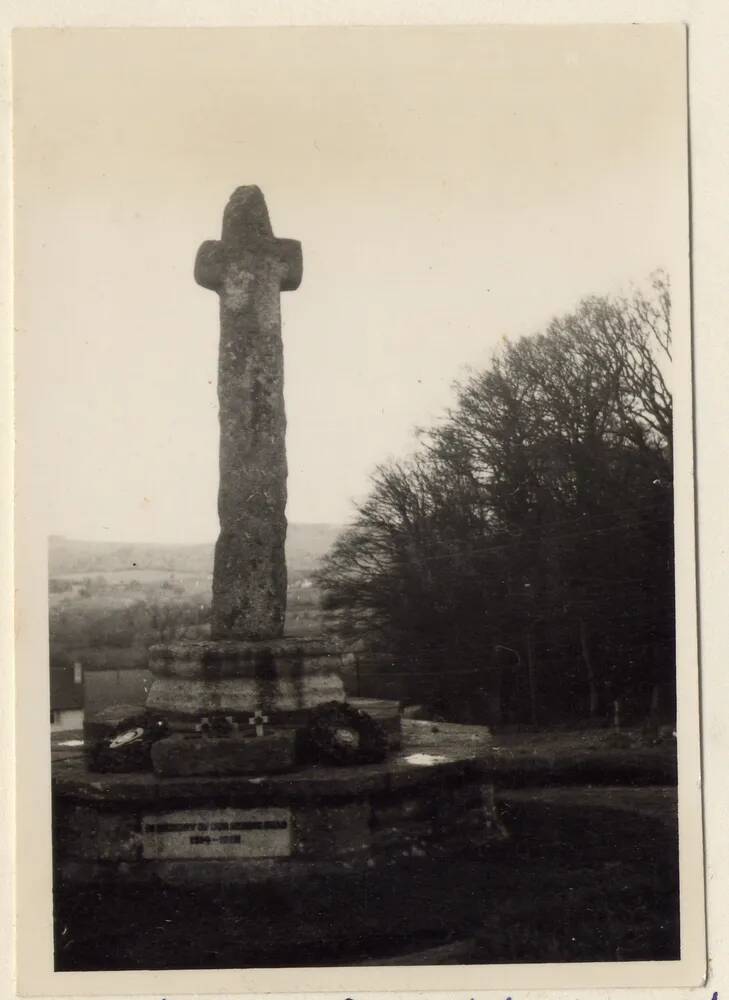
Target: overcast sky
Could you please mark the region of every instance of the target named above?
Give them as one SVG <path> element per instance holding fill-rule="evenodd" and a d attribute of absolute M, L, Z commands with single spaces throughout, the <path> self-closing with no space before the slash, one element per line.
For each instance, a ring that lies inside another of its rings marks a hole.
<path fill-rule="evenodd" d="M 290 521 L 346 521 L 376 462 L 411 451 L 413 427 L 436 420 L 452 399 L 452 383 L 467 366 L 485 365 L 501 337 L 534 332 L 587 294 L 618 292 L 660 266 L 673 272 L 685 262 L 686 173 L 683 38 L 679 28 L 74 30 L 19 33 L 14 50 L 15 77 L 18 441 L 35 465 L 33 478 L 49 531 L 83 539 L 204 542 L 217 535 L 217 296 L 193 283 L 192 266 L 200 241 L 218 236 L 223 206 L 235 186 L 254 182 L 264 190 L 276 235 L 303 241 L 304 278 L 299 291 L 283 294 Z"/>

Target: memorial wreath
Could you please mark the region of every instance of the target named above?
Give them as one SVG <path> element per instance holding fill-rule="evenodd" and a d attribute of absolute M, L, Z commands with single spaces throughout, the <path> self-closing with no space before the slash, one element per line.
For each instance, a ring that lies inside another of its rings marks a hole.
<path fill-rule="evenodd" d="M 168 728 L 163 719 L 144 714 L 137 717 L 128 718 L 118 725 L 113 733 L 94 742 L 88 751 L 87 760 L 90 771 L 120 773 L 152 770 L 151 745 L 168 734 Z"/>
<path fill-rule="evenodd" d="M 339 765 L 354 765 L 379 762 L 385 758 L 388 748 L 386 732 L 381 724 L 369 714 L 346 703 L 334 701 L 321 704 L 312 710 L 304 736 L 307 755 L 318 760 Z"/>

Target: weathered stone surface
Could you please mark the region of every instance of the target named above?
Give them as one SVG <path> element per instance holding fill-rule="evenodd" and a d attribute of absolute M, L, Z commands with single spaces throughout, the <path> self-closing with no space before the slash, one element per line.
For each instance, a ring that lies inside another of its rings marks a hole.
<path fill-rule="evenodd" d="M 371 810 L 368 799 L 345 804 L 315 804 L 299 807 L 294 814 L 294 853 L 301 857 L 335 858 L 356 855 L 368 852 L 371 845 Z"/>
<path fill-rule="evenodd" d="M 156 799 L 160 788 L 159 780 L 151 773 L 100 774 L 88 771 L 83 755 L 77 754 L 70 758 L 53 761 L 52 792 L 65 801 L 107 803 L 117 808 L 126 804 L 141 802 L 147 803 Z"/>
<path fill-rule="evenodd" d="M 152 646 L 149 651 L 148 666 L 156 676 L 169 676 L 215 680 L 228 677 L 254 678 L 262 681 L 280 678 L 297 678 L 306 672 L 340 673 L 341 659 L 324 640 L 290 637 L 275 640 L 254 641 L 208 640 L 181 642 Z"/>
<path fill-rule="evenodd" d="M 415 856 L 422 856 L 427 852 L 434 835 L 434 823 L 428 820 L 418 821 L 409 820 L 400 822 L 395 821 L 390 824 L 375 828 L 372 837 L 372 849 L 377 856 L 384 853 L 411 854 Z"/>
<path fill-rule="evenodd" d="M 295 734 L 286 730 L 245 740 L 235 737 L 216 738 L 175 736 L 157 742 L 152 748 L 152 760 L 155 772 L 159 777 L 258 774 L 272 773 L 289 770 L 294 765 L 295 751 Z"/>
<path fill-rule="evenodd" d="M 138 862 L 147 870 L 147 878 L 167 876 L 158 862 L 188 858 L 199 863 L 178 872 L 182 882 L 216 877 L 214 865 L 226 858 L 236 862 L 227 870 L 230 877 L 286 878 L 295 882 L 298 864 L 317 863 L 308 873 L 323 877 L 329 864 L 340 862 L 371 865 L 374 861 L 403 856 L 420 857 L 443 854 L 455 849 L 481 848 L 506 836 L 493 801 L 492 788 L 475 784 L 461 787 L 461 795 L 436 798 L 428 788 L 418 789 L 408 796 L 365 793 L 347 801 L 292 801 L 283 806 L 269 803 L 261 785 L 255 800 L 219 794 L 224 785 L 205 779 L 206 791 L 199 805 L 178 799 L 172 808 L 159 801 L 114 809 L 111 802 L 79 805 L 64 801 L 57 836 L 58 861 L 62 864 L 75 861 L 133 863 L 133 871 L 143 878 Z M 272 864 L 250 867 L 251 859 L 272 858 Z M 175 786 L 175 779 L 164 779 L 164 785 Z M 205 838 L 190 843 L 190 836 Z M 276 829 L 265 826 L 273 821 Z"/>
<path fill-rule="evenodd" d="M 393 795 L 392 794 L 373 797 L 372 803 L 373 813 L 373 823 L 376 828 L 413 821 L 429 821 L 437 816 L 443 797 L 440 789 L 426 789 L 417 794 Z"/>
<path fill-rule="evenodd" d="M 478 726 L 404 719 L 402 723 L 403 739 L 410 751 L 417 750 L 425 752 L 442 753 L 452 748 L 458 754 L 479 757 L 491 757 L 491 752 L 494 742 L 491 730 L 485 726 Z"/>
<path fill-rule="evenodd" d="M 276 640 L 254 641 L 211 641 L 183 642 L 151 647 L 150 665 L 156 675 L 146 701 L 148 710 L 164 718 L 172 731 L 189 731 L 197 726 L 204 715 L 221 714 L 235 722 L 240 734 L 247 734 L 249 716 L 259 708 L 264 712 L 273 726 L 305 726 L 310 708 L 323 702 L 344 700 L 344 690 L 339 670 L 339 658 L 322 639 L 287 637 Z"/>
<path fill-rule="evenodd" d="M 337 674 L 306 673 L 299 679 L 260 681 L 241 678 L 226 678 L 219 680 L 188 679 L 175 677 L 158 677 L 149 691 L 147 705 L 149 710 L 164 715 L 167 711 L 198 716 L 214 713 L 244 715 L 261 706 L 267 713 L 273 711 L 284 712 L 311 708 L 323 702 L 341 698 L 341 681 Z"/>
<path fill-rule="evenodd" d="M 141 837 L 139 815 L 133 810 L 100 810 L 87 805 L 73 804 L 59 816 L 56 826 L 59 842 L 58 846 L 62 854 L 70 858 L 106 861 L 135 861 L 141 857 Z"/>
<path fill-rule="evenodd" d="M 202 243 L 195 263 L 195 279 L 201 286 L 216 291 L 220 298 L 220 343 L 218 385 L 220 413 L 220 480 L 218 506 L 221 528 L 215 551 L 212 634 L 214 638 L 251 639 L 277 638 L 283 634 L 286 600 L 285 533 L 286 478 L 285 423 L 280 305 L 280 291 L 297 289 L 303 272 L 300 243 L 274 238 L 263 195 L 257 186 L 245 186 L 234 191 L 224 212 L 221 240 Z"/>
<path fill-rule="evenodd" d="M 319 803 L 323 801 L 336 799 L 347 800 L 362 798 L 386 788 L 389 780 L 388 771 L 384 763 L 366 764 L 352 767 L 330 766 L 316 764 L 279 777 L 281 791 L 292 800 Z"/>

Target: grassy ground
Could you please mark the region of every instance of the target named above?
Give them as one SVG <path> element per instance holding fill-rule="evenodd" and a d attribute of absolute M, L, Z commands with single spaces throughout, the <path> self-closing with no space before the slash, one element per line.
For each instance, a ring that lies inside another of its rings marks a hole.
<path fill-rule="evenodd" d="M 506 787 L 580 785 L 675 785 L 677 778 L 676 741 L 671 737 L 656 741 L 640 729 L 616 730 L 595 728 L 575 730 L 499 730 L 494 735 L 494 779 L 497 784 Z"/>

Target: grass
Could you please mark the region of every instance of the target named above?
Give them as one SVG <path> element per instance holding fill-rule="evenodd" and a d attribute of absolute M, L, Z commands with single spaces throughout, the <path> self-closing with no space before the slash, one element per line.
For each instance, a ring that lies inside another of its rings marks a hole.
<path fill-rule="evenodd" d="M 494 732 L 494 781 L 503 787 L 551 786 L 560 785 L 675 785 L 677 778 L 676 742 L 672 739 L 654 742 L 639 729 L 622 730 L 618 733 L 611 729 L 593 729 L 576 730 L 515 730 Z"/>

